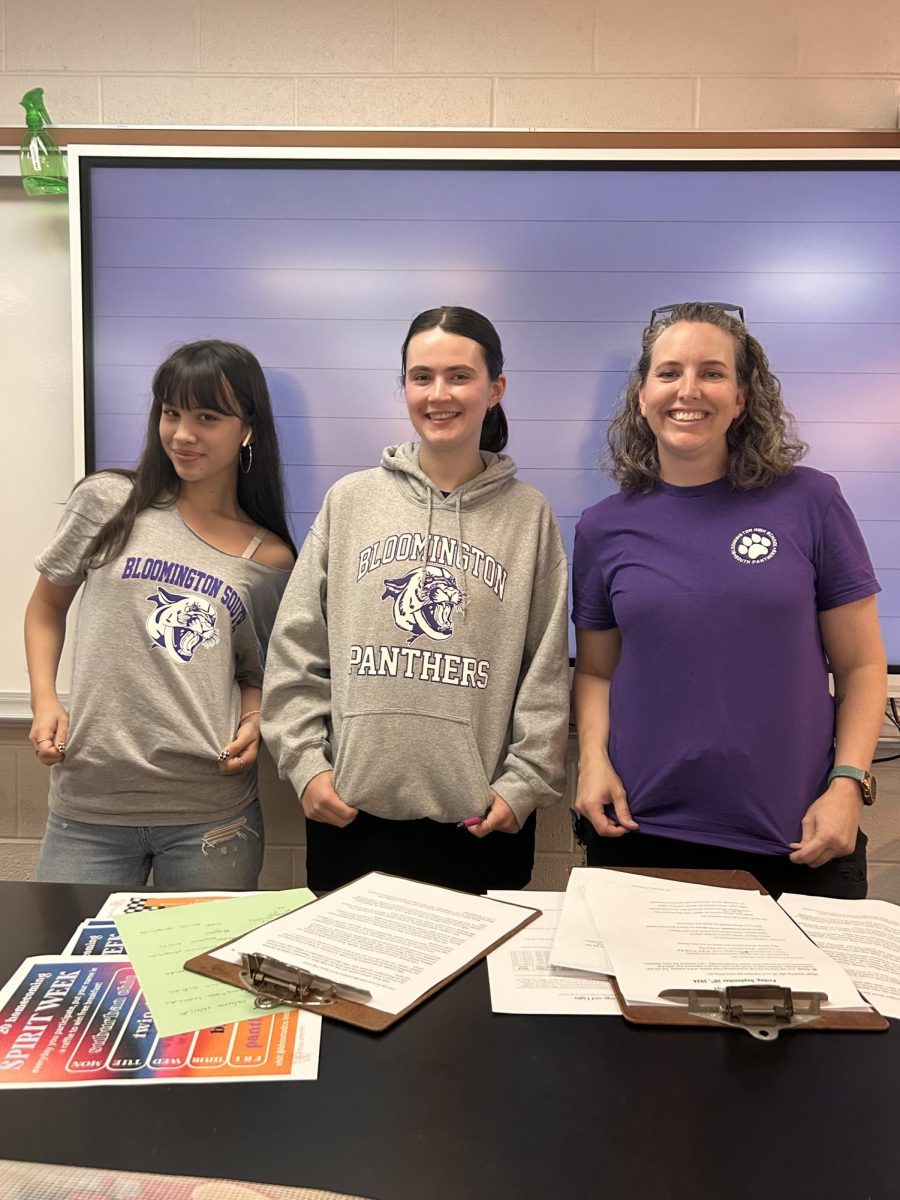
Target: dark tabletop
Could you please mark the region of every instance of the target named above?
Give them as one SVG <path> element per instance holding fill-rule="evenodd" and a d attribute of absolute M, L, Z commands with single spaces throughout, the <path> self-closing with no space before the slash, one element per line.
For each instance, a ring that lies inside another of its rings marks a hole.
<path fill-rule="evenodd" d="M 486 968 L 481 963 L 384 1034 L 370 1034 L 325 1020 L 318 1082 L 0 1089 L 0 1157 L 179 1174 L 212 1175 L 357 1193 L 381 1200 L 579 1200 L 604 1197 L 740 1200 L 744 1197 L 895 1200 L 900 1194 L 900 1046 L 896 1022 L 887 1033 L 793 1033 L 764 1044 L 739 1031 L 638 1029 L 615 1017 L 492 1016 Z M 0 882 L 6 933 L 0 948 L 0 972 L 5 980 L 27 954 L 58 953 L 81 918 L 96 913 L 109 888 Z"/>

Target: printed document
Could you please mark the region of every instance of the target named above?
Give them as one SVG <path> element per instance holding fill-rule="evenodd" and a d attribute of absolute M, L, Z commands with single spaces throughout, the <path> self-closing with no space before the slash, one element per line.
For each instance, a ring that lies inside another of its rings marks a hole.
<path fill-rule="evenodd" d="M 528 893 L 518 893 L 520 903 L 509 904 L 374 872 L 334 892 L 303 909 L 273 921 L 215 952 L 214 957 L 239 965 L 242 953 L 261 953 L 336 983 L 369 991 L 372 998 L 365 1004 L 386 1013 L 400 1013 L 531 918 L 534 909 L 520 905 Z"/>
<path fill-rule="evenodd" d="M 884 1016 L 900 1019 L 900 907 L 885 901 L 873 900 L 844 900 L 783 894 L 778 903 L 819 947 L 843 967 L 861 993 Z"/>
<path fill-rule="evenodd" d="M 584 880 L 593 873 L 594 868 L 574 868 L 570 874 L 552 947 L 550 960 L 553 966 L 608 975 L 612 974 L 612 967 L 593 920 L 584 891 Z"/>
<path fill-rule="evenodd" d="M 861 1008 L 865 1006 L 846 971 L 811 943 L 771 898 L 757 892 L 684 883 L 597 868 L 585 884 L 589 907 L 614 969 L 618 985 L 628 1002 L 659 1003 L 660 992 L 667 989 L 714 989 L 747 984 L 773 985 L 827 994 L 826 1008 Z"/>
<path fill-rule="evenodd" d="M 126 951 L 136 971 L 160 1035 L 167 1036 L 251 1018 L 258 1015 L 253 995 L 184 970 L 185 959 L 315 900 L 312 891 L 302 888 L 271 892 L 248 892 L 207 903 L 182 904 L 157 910 L 122 912 L 115 918 Z"/>
<path fill-rule="evenodd" d="M 622 1015 L 608 979 L 576 970 L 555 968 L 550 961 L 550 951 L 563 907 L 564 892 L 527 892 L 528 900 L 541 909 L 541 916 L 498 947 L 487 958 L 493 1012 L 506 1014 Z M 519 903 L 523 893 L 514 891 L 492 891 L 487 894 L 491 899 Z"/>

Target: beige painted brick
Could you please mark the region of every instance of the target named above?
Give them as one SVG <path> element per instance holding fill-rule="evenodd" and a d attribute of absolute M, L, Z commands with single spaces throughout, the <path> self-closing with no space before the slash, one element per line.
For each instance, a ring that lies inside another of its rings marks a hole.
<path fill-rule="evenodd" d="M 752 3 L 724 3 L 720 0 L 691 0 L 686 4 L 662 3 L 658 0 L 600 0 L 598 7 L 595 68 L 599 73 L 676 74 L 751 72 L 781 73 L 793 71 L 796 57 L 795 0 L 756 0 Z"/>
<path fill-rule="evenodd" d="M 132 76 L 101 79 L 103 120 L 110 123 L 176 125 L 294 125 L 294 85 L 292 79 L 282 78 L 269 79 L 226 76 Z"/>
<path fill-rule="evenodd" d="M 294 887 L 294 868 L 293 853 L 289 848 L 277 847 L 267 847 L 259 883 L 261 889 L 283 890 Z"/>
<path fill-rule="evenodd" d="M 495 126 L 518 128 L 617 130 L 690 129 L 693 121 L 693 84 L 691 80 L 671 78 L 656 79 L 550 78 L 499 79 L 496 85 Z"/>
<path fill-rule="evenodd" d="M 870 898 L 900 903 L 900 762 L 879 764 L 874 767 L 878 782 L 877 804 L 863 811 L 862 824 L 869 839 L 867 851 Z M 889 752 L 882 747 L 881 754 Z"/>
<path fill-rule="evenodd" d="M 894 862 L 900 865 L 900 760 L 892 763 L 876 764 L 873 769 L 877 776 L 878 792 L 876 804 L 864 810 L 862 817 L 862 825 L 869 839 L 867 853 L 871 861 Z"/>
<path fill-rule="evenodd" d="M 140 0 L 95 0 L 87 7 L 58 0 L 7 0 L 7 33 L 6 70 L 122 71 L 192 71 L 199 66 L 197 27 L 197 0 L 156 0 L 152 5 Z"/>
<path fill-rule="evenodd" d="M 422 78 L 396 76 L 391 78 L 307 77 L 298 82 L 297 123 L 303 125 L 416 126 L 489 126 L 491 119 L 491 81 L 486 78 Z"/>
<path fill-rule="evenodd" d="M 393 0 L 329 0 L 329 4 L 308 0 L 286 3 L 282 0 L 255 0 L 250 8 L 243 0 L 201 0 L 201 56 L 203 71 L 232 71 L 240 73 L 328 73 L 367 74 L 392 71 L 393 56 Z"/>
<path fill-rule="evenodd" d="M 838 79 L 715 78 L 700 80 L 699 128 L 719 130 L 744 129 L 854 129 L 895 128 L 897 115 L 897 83 L 887 79 Z"/>
<path fill-rule="evenodd" d="M 563 801 L 553 806 L 539 810 L 538 815 L 536 845 L 537 851 L 572 853 L 575 849 L 571 827 L 571 819 L 568 804 Z"/>
<path fill-rule="evenodd" d="M 94 77 L 54 75 L 43 72 L 38 80 L 34 74 L 0 73 L 0 125 L 24 126 L 24 110 L 19 103 L 25 92 L 36 86 L 43 86 L 45 93 L 45 103 L 53 121 L 58 124 L 73 125 L 98 123 L 100 119 L 98 84 Z"/>
<path fill-rule="evenodd" d="M 260 762 L 260 793 L 264 814 L 266 839 L 267 845 L 294 847 L 305 844 L 305 828 L 301 806 L 290 784 L 279 779 L 268 752 L 264 749 Z"/>
<path fill-rule="evenodd" d="M 0 843 L 0 879 L 26 881 L 33 880 L 35 876 L 40 846 L 39 842 L 11 841 Z"/>
<path fill-rule="evenodd" d="M 900 863 L 869 863 L 868 874 L 869 886 L 868 895 L 870 899 L 884 900 L 896 904 L 900 904 Z"/>
<path fill-rule="evenodd" d="M 798 18 L 798 71 L 804 73 L 893 73 L 900 72 L 900 11 L 895 0 L 816 0 L 800 0 Z"/>
<path fill-rule="evenodd" d="M 898 825 L 896 807 L 888 803 L 882 794 L 877 805 L 863 813 L 861 822 L 868 839 L 867 856 L 870 861 L 895 862 L 900 866 L 900 831 Z"/>
<path fill-rule="evenodd" d="M 0 837 L 14 837 L 18 832 L 17 805 L 17 758 L 19 751 L 12 747 L 1 747 L 0 752 Z"/>
<path fill-rule="evenodd" d="M 582 865 L 580 856 L 560 854 L 544 854 L 540 853 L 535 855 L 535 862 L 532 880 L 527 890 L 565 891 L 572 867 Z"/>
<path fill-rule="evenodd" d="M 398 0 L 397 71 L 414 73 L 431 72 L 437 75 L 472 74 L 572 73 L 591 71 L 594 16 L 592 0 L 569 0 L 551 5 L 542 0 L 441 0 L 425 5 L 419 0 Z"/>
<path fill-rule="evenodd" d="M 18 805 L 18 836 L 28 838 L 42 838 L 48 810 L 49 772 L 35 757 L 32 748 L 15 750 L 17 763 Z"/>

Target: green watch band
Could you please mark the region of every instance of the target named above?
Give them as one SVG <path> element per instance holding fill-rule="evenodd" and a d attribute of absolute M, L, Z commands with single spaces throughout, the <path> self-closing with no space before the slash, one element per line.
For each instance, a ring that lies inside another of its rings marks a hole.
<path fill-rule="evenodd" d="M 829 774 L 828 779 L 829 784 L 836 778 L 850 778 L 856 781 L 860 786 L 864 805 L 871 805 L 875 802 L 876 790 L 876 782 L 874 776 L 863 769 L 847 765 L 836 765 Z"/>

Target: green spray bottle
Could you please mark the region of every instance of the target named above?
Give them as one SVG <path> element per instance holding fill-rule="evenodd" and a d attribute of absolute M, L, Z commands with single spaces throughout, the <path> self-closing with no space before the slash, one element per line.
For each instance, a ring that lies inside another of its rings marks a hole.
<path fill-rule="evenodd" d="M 21 144 L 20 155 L 20 170 L 27 195 L 66 195 L 68 191 L 67 171 L 65 161 L 60 148 L 44 127 L 52 123 L 45 107 L 43 89 L 38 87 L 27 92 L 20 102 L 26 111 L 26 122 L 28 131 Z"/>

